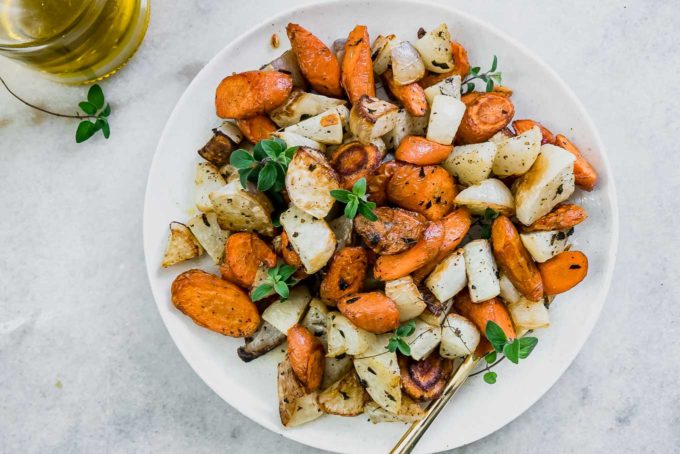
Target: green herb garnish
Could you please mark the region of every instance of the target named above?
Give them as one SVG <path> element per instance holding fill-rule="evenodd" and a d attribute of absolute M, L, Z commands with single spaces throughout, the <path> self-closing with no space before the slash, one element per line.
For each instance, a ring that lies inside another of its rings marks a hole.
<path fill-rule="evenodd" d="M 376 207 L 376 204 L 367 200 L 366 191 L 366 187 L 367 183 L 365 178 L 361 178 L 352 186 L 352 191 L 348 191 L 343 189 L 333 190 L 330 191 L 331 196 L 340 202 L 345 203 L 344 215 L 349 219 L 353 219 L 356 215 L 358 211 L 362 216 L 371 221 L 376 221 L 378 218 L 373 211 Z"/>
<path fill-rule="evenodd" d="M 415 332 L 415 320 L 411 320 L 406 323 L 402 325 L 396 330 L 394 334 L 390 339 L 387 347 L 390 352 L 394 352 L 398 350 L 403 354 L 408 356 L 411 352 L 409 344 L 402 338 L 407 337 L 411 335 Z"/>
<path fill-rule="evenodd" d="M 481 227 L 481 231 L 480 235 L 482 239 L 489 239 L 491 236 L 491 230 L 493 222 L 500 214 L 494 210 L 490 208 L 486 208 L 486 209 L 483 215 L 479 220 Z"/>
<path fill-rule="evenodd" d="M 285 186 L 285 177 L 288 166 L 298 147 L 288 147 L 284 141 L 278 138 L 261 140 L 255 146 L 252 154 L 244 149 L 235 150 L 230 156 L 230 164 L 238 169 L 241 185 L 246 189 L 248 181 L 255 182 L 258 190 L 263 192 L 268 190 L 281 191 Z"/>
<path fill-rule="evenodd" d="M 508 339 L 501 327 L 493 321 L 488 321 L 485 330 L 486 337 L 491 344 L 494 350 L 488 353 L 484 358 L 487 372 L 484 375 L 484 382 L 491 384 L 496 383 L 497 375 L 495 372 L 489 371 L 490 365 L 496 365 L 497 354 L 501 353 L 513 363 L 518 364 L 520 359 L 526 359 L 531 353 L 537 344 L 539 339 L 532 337 L 524 337 L 512 339 Z"/>
<path fill-rule="evenodd" d="M 463 94 L 469 93 L 475 91 L 475 80 L 479 79 L 486 84 L 486 92 L 490 92 L 493 91 L 495 85 L 500 85 L 502 80 L 502 72 L 497 71 L 498 59 L 496 55 L 494 55 L 490 70 L 480 74 L 481 68 L 479 67 L 472 67 L 469 72 L 467 78 L 461 83 L 465 90 Z"/>
<path fill-rule="evenodd" d="M 253 302 L 257 301 L 265 297 L 273 290 L 280 296 L 282 300 L 286 300 L 289 295 L 289 288 L 296 284 L 298 282 L 292 276 L 296 269 L 296 268 L 289 265 L 278 265 L 268 270 L 268 277 L 265 282 L 254 289 L 251 296 Z"/>

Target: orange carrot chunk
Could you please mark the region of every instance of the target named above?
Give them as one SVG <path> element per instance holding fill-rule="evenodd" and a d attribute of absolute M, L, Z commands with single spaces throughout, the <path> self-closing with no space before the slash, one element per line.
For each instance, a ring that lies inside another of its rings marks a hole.
<path fill-rule="evenodd" d="M 565 251 L 543 263 L 539 263 L 538 266 L 543 282 L 544 290 L 546 295 L 554 295 L 566 292 L 578 284 L 586 277 L 588 269 L 588 261 L 586 255 L 579 251 Z"/>

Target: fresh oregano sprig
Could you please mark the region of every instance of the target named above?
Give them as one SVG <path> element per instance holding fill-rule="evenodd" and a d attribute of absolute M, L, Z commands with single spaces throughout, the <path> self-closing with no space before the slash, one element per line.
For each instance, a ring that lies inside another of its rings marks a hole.
<path fill-rule="evenodd" d="M 494 55 L 490 70 L 480 74 L 481 68 L 479 67 L 472 67 L 469 72 L 467 77 L 462 83 L 464 90 L 464 94 L 469 93 L 475 90 L 475 81 L 480 80 L 486 84 L 485 89 L 487 93 L 493 91 L 495 85 L 500 85 L 502 81 L 502 72 L 497 71 L 498 59 L 496 55 Z"/>
<path fill-rule="evenodd" d="M 415 320 L 411 320 L 406 323 L 401 325 L 395 332 L 389 341 L 387 347 L 390 352 L 394 352 L 398 350 L 404 355 L 408 356 L 411 352 L 410 345 L 402 338 L 412 335 L 415 331 Z"/>
<path fill-rule="evenodd" d="M 86 115 L 77 114 L 73 115 L 54 112 L 35 105 L 25 100 L 11 90 L 4 80 L 0 76 L 0 82 L 11 95 L 25 105 L 46 114 L 58 117 L 84 120 L 79 123 L 76 133 L 76 142 L 80 143 L 92 137 L 99 129 L 107 140 L 110 135 L 110 129 L 108 119 L 111 112 L 111 107 L 106 101 L 102 90 L 100 86 L 96 84 L 89 88 L 87 101 L 79 103 L 79 106 Z M 87 121 L 92 118 L 95 121 Z"/>
<path fill-rule="evenodd" d="M 489 384 L 494 384 L 497 379 L 497 373 L 489 370 L 489 364 L 495 363 L 498 354 L 501 353 L 508 359 L 515 364 L 519 363 L 520 359 L 526 359 L 531 353 L 537 344 L 539 339 L 532 337 L 524 337 L 512 339 L 508 339 L 505 333 L 499 325 L 492 321 L 488 321 L 485 330 L 485 334 L 492 346 L 494 350 L 485 355 L 484 359 L 486 363 L 487 372 L 483 376 L 485 382 Z"/>
<path fill-rule="evenodd" d="M 244 149 L 235 150 L 230 156 L 230 164 L 238 169 L 241 185 L 246 189 L 248 181 L 255 182 L 258 190 L 263 192 L 270 190 L 277 192 L 285 188 L 285 176 L 289 165 L 298 147 L 288 147 L 284 141 L 278 138 L 261 140 L 254 147 L 252 154 Z"/>
<path fill-rule="evenodd" d="M 366 178 L 360 178 L 353 186 L 351 191 L 340 189 L 330 191 L 331 196 L 340 202 L 345 204 L 344 215 L 349 219 L 353 219 L 358 212 L 367 219 L 375 222 L 378 218 L 373 211 L 376 207 L 376 204 L 367 200 L 366 189 Z"/>
<path fill-rule="evenodd" d="M 295 267 L 288 265 L 282 265 L 280 264 L 270 269 L 269 268 L 267 280 L 262 284 L 255 288 L 251 296 L 252 301 L 257 301 L 265 297 L 273 290 L 280 296 L 282 300 L 286 300 L 289 296 L 289 289 L 298 282 L 292 276 L 296 269 Z"/>

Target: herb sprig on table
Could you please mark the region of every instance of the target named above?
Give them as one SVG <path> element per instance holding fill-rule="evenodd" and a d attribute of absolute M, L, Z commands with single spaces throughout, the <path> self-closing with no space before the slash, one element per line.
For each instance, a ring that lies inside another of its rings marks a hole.
<path fill-rule="evenodd" d="M 80 143 L 85 141 L 101 130 L 103 135 L 107 140 L 110 136 L 110 127 L 108 122 L 108 118 L 111 113 L 111 107 L 106 101 L 103 91 L 98 84 L 92 85 L 88 91 L 87 100 L 79 103 L 79 107 L 86 115 L 77 114 L 73 115 L 54 112 L 30 103 L 19 96 L 11 90 L 4 80 L 0 76 L 0 82 L 12 96 L 27 106 L 46 114 L 58 117 L 83 120 L 79 123 L 76 133 L 76 142 Z"/>

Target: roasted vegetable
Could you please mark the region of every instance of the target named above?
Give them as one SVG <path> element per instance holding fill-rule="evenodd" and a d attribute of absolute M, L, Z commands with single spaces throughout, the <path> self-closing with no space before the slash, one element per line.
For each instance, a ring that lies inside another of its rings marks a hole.
<path fill-rule="evenodd" d="M 395 303 L 383 293 L 378 291 L 366 293 L 357 293 L 344 297 L 339 301 L 337 306 L 341 313 L 355 325 L 360 328 L 375 334 L 381 334 L 396 329 L 399 325 L 399 312 Z"/>
<path fill-rule="evenodd" d="M 362 144 L 356 141 L 343 144 L 330 154 L 330 164 L 336 172 L 339 178 L 340 185 L 343 189 L 350 190 L 357 181 L 362 178 L 366 178 L 374 172 L 378 167 L 383 157 L 383 153 L 374 144 Z"/>
<path fill-rule="evenodd" d="M 180 274 L 173 282 L 171 290 L 173 305 L 199 325 L 216 332 L 233 337 L 244 337 L 252 335 L 257 329 L 260 323 L 260 318 L 257 308 L 245 292 L 236 285 L 200 270 L 194 269 Z"/>
<path fill-rule="evenodd" d="M 426 139 L 445 145 L 451 145 L 458 129 L 467 112 L 465 104 L 461 100 L 445 95 L 435 95 L 433 99 L 429 118 Z"/>
<path fill-rule="evenodd" d="M 395 152 L 395 158 L 398 160 L 419 165 L 429 165 L 438 164 L 446 160 L 453 150 L 453 147 L 449 145 L 442 145 L 436 142 L 431 141 L 425 138 L 416 136 L 407 136 L 401 142 Z"/>
<path fill-rule="evenodd" d="M 191 231 L 196 239 L 211 257 L 215 264 L 219 264 L 224 254 L 225 246 L 229 233 L 221 229 L 217 221 L 217 216 L 212 213 L 202 213 L 194 217 L 187 222 L 187 226 Z"/>
<path fill-rule="evenodd" d="M 480 341 L 480 333 L 476 326 L 469 319 L 457 314 L 452 313 L 448 314 L 442 325 L 442 334 L 439 352 L 442 357 L 452 359 L 465 357 L 475 352 Z"/>
<path fill-rule="evenodd" d="M 268 322 L 278 330 L 283 333 L 288 333 L 288 330 L 299 322 L 312 298 L 306 286 L 298 285 L 290 290 L 289 297 L 285 300 L 278 300 L 269 305 L 262 314 L 262 319 Z"/>
<path fill-rule="evenodd" d="M 547 261 L 537 264 L 543 281 L 544 290 L 546 295 L 553 295 L 565 292 L 577 285 L 586 277 L 588 269 L 588 261 L 586 255 L 579 251 L 568 251 L 559 254 Z"/>
<path fill-rule="evenodd" d="M 426 279 L 425 284 L 430 291 L 435 295 L 440 302 L 444 302 L 448 300 L 464 288 L 467 283 L 467 279 L 465 261 L 462 248 L 457 251 L 452 253 L 435 267 L 431 274 Z"/>
<path fill-rule="evenodd" d="M 535 127 L 538 127 L 540 130 L 542 138 L 541 145 L 547 143 L 555 145 L 555 137 L 553 133 L 539 123 L 529 119 L 520 119 L 512 122 L 512 126 L 514 130 L 515 134 L 519 135 L 525 132 L 530 130 Z"/>
<path fill-rule="evenodd" d="M 245 362 L 249 362 L 265 354 L 282 344 L 286 339 L 286 335 L 277 330 L 274 326 L 263 320 L 260 326 L 254 334 L 245 338 L 245 345 L 238 348 L 237 352 L 240 359 Z"/>
<path fill-rule="evenodd" d="M 425 359 L 417 361 L 404 357 L 399 357 L 399 368 L 401 372 L 401 380 L 402 388 L 405 393 L 417 401 L 427 401 L 440 397 L 453 370 L 452 361 L 441 357 L 437 352 L 434 352 Z"/>
<path fill-rule="evenodd" d="M 583 222 L 588 216 L 585 210 L 577 204 L 565 203 L 557 205 L 550 213 L 543 216 L 528 226 L 523 229 L 525 232 L 540 231 L 563 230 L 568 229 Z"/>
<path fill-rule="evenodd" d="M 431 220 L 438 220 L 447 215 L 454 207 L 454 201 L 457 191 L 453 178 L 442 168 L 438 166 L 419 166 L 404 164 L 397 167 L 387 184 L 386 190 L 389 201 L 402 208 L 420 213 Z"/>
<path fill-rule="evenodd" d="M 420 292 L 410 276 L 406 276 L 401 278 L 385 282 L 385 295 L 392 300 L 396 305 L 400 315 L 400 322 L 404 322 L 419 316 L 425 310 L 426 305 Z"/>
<path fill-rule="evenodd" d="M 290 95 L 293 85 L 291 76 L 276 71 L 248 71 L 223 78 L 216 91 L 215 102 L 217 115 L 222 118 L 242 119 L 269 112 L 285 102 L 286 98 Z"/>
<path fill-rule="evenodd" d="M 286 189 L 293 204 L 305 212 L 317 218 L 324 218 L 329 212 L 335 201 L 329 192 L 339 188 L 338 176 L 328 162 L 324 154 L 319 151 L 308 148 L 298 148 L 289 165 L 285 180 Z"/>
<path fill-rule="evenodd" d="M 260 114 L 252 117 L 236 120 L 236 124 L 243 134 L 250 142 L 255 143 L 267 139 L 277 130 L 277 126 L 265 115 Z"/>
<path fill-rule="evenodd" d="M 428 111 L 428 105 L 424 90 L 417 83 L 399 84 L 394 78 L 392 71 L 388 69 L 382 76 L 385 85 L 394 98 L 398 99 L 403 105 L 406 111 L 411 115 L 415 117 L 422 117 L 426 115 Z"/>
<path fill-rule="evenodd" d="M 493 256 L 491 246 L 489 240 L 479 239 L 466 244 L 463 248 L 469 288 L 472 301 L 479 302 L 487 300 L 499 295 L 500 291 L 497 266 Z"/>
<path fill-rule="evenodd" d="M 336 244 L 335 236 L 325 221 L 314 217 L 294 206 L 292 206 L 280 215 L 280 220 L 281 224 L 286 232 L 289 240 L 295 251 L 299 256 L 307 274 L 312 274 L 324 267 L 334 253 Z"/>
<path fill-rule="evenodd" d="M 323 413 L 317 402 L 318 392 L 307 393 L 304 387 L 296 378 L 289 357 L 285 356 L 283 360 L 278 364 L 277 371 L 277 386 L 280 418 L 283 425 L 287 427 L 294 427 L 311 421 L 323 415 Z"/>
<path fill-rule="evenodd" d="M 366 26 L 358 25 L 350 32 L 345 45 L 345 51 L 342 63 L 342 84 L 347 94 L 350 101 L 354 106 L 364 96 L 375 97 L 375 88 L 373 68 L 369 36 Z"/>
<path fill-rule="evenodd" d="M 425 66 L 422 61 L 418 52 L 412 44 L 407 41 L 403 41 L 402 43 L 391 43 L 391 69 L 385 72 L 390 72 L 391 78 L 396 86 L 405 86 L 413 83 L 422 92 L 422 88 L 415 83 L 425 75 Z M 425 102 L 424 94 L 422 98 Z"/>
<path fill-rule="evenodd" d="M 381 207 L 374 209 L 374 214 L 379 218 L 375 221 L 370 221 L 362 216 L 357 216 L 354 220 L 354 227 L 357 234 L 362 237 L 367 246 L 378 254 L 391 255 L 400 253 L 414 246 L 421 238 L 426 226 L 427 221 L 425 217 L 420 214 L 398 208 Z"/>
<path fill-rule="evenodd" d="M 442 243 L 444 234 L 441 224 L 433 222 L 431 222 L 425 231 L 422 238 L 411 248 L 404 252 L 393 255 L 381 255 L 376 262 L 374 269 L 374 277 L 379 280 L 387 281 L 397 279 L 406 276 L 426 264 L 435 257 Z"/>
<path fill-rule="evenodd" d="M 329 305 L 334 306 L 344 297 L 358 292 L 362 289 L 366 275 L 368 261 L 366 250 L 360 247 L 345 247 L 337 252 L 331 261 L 326 275 L 321 282 L 320 291 L 321 298 Z"/>
<path fill-rule="evenodd" d="M 515 201 L 511 192 L 501 180 L 489 178 L 476 185 L 470 186 L 459 193 L 455 199 L 455 203 L 467 207 L 472 214 L 483 215 L 487 209 L 491 209 L 496 212 L 512 216 L 515 211 Z"/>
<path fill-rule="evenodd" d="M 535 161 L 540 151 L 542 137 L 538 127 L 535 127 L 516 136 L 504 139 L 497 142 L 497 151 L 493 165 L 493 172 L 496 176 L 503 177 L 521 175 L 527 172 Z"/>
<path fill-rule="evenodd" d="M 454 299 L 454 307 L 456 311 L 474 323 L 480 332 L 484 334 L 486 331 L 486 326 L 489 321 L 496 323 L 504 332 L 508 339 L 513 339 L 517 337 L 510 315 L 505 305 L 499 299 L 495 298 L 475 303 L 470 297 L 468 292 L 462 290 Z"/>
<path fill-rule="evenodd" d="M 390 337 L 389 333 L 377 337 L 361 355 L 354 358 L 354 366 L 363 386 L 374 401 L 384 409 L 393 413 L 398 413 L 401 406 L 400 371 L 396 353 L 388 351 L 387 347 Z"/>
<path fill-rule="evenodd" d="M 276 71 L 288 74 L 292 77 L 294 87 L 299 89 L 306 90 L 308 85 L 302 74 L 297 58 L 292 49 L 286 51 L 280 56 L 261 68 L 261 70 L 272 71 Z"/>
<path fill-rule="evenodd" d="M 367 189 L 368 199 L 379 205 L 377 206 L 384 205 L 387 201 L 387 187 L 389 181 L 396 171 L 399 168 L 405 164 L 394 161 L 387 161 L 380 165 L 373 175 L 369 175 L 367 179 Z"/>
<path fill-rule="evenodd" d="M 213 205 L 210 199 L 210 193 L 221 189 L 226 183 L 219 170 L 215 165 L 207 162 L 199 162 L 196 167 L 194 194 L 196 207 L 201 211 L 206 213 L 213 211 Z"/>
<path fill-rule="evenodd" d="M 338 144 L 342 143 L 343 133 L 343 117 L 340 112 L 345 106 L 336 106 L 325 111 L 315 116 L 306 119 L 287 127 L 283 132 L 291 132 L 323 144 Z"/>
<path fill-rule="evenodd" d="M 360 142 L 364 144 L 370 144 L 372 140 L 382 136 L 394 128 L 396 121 L 397 106 L 374 97 L 362 96 L 354 103 L 350 112 L 350 116 L 349 123 L 351 132 L 355 135 Z"/>
<path fill-rule="evenodd" d="M 516 330 L 530 330 L 549 327 L 549 317 L 548 310 L 542 300 L 538 301 L 532 301 L 522 297 L 520 300 L 514 303 L 509 303 L 507 307 L 515 326 Z"/>
<path fill-rule="evenodd" d="M 459 99 L 461 98 L 461 76 L 454 75 L 445 78 L 437 83 L 424 89 L 425 96 L 428 104 L 431 106 L 436 95 L 444 95 Z"/>
<path fill-rule="evenodd" d="M 369 400 L 368 395 L 362 386 L 356 372 L 352 370 L 341 379 L 319 394 L 318 399 L 319 406 L 325 413 L 342 416 L 355 416 L 364 412 L 364 404 Z"/>
<path fill-rule="evenodd" d="M 288 343 L 288 354 L 293 371 L 298 379 L 308 391 L 316 390 L 321 385 L 324 371 L 324 348 L 320 341 L 311 333 L 307 329 L 300 325 L 294 325 L 288 331 L 287 337 Z"/>
<path fill-rule="evenodd" d="M 315 116 L 335 107 L 344 105 L 346 101 L 317 94 L 308 93 L 298 90 L 293 90 L 291 94 L 287 99 L 284 104 L 273 110 L 270 114 L 271 119 L 280 127 L 286 127 L 300 122 L 305 118 Z M 287 142 L 288 147 L 292 145 Z"/>
<path fill-rule="evenodd" d="M 454 64 L 453 54 L 451 46 L 451 38 L 450 33 L 446 24 L 442 23 L 437 27 L 427 33 L 414 44 L 421 57 L 426 68 L 430 71 L 437 73 L 448 73 L 454 68 Z"/>
<path fill-rule="evenodd" d="M 558 254 L 562 252 L 567 248 L 568 238 L 566 231 L 537 231 L 535 232 L 523 233 L 519 235 L 524 246 L 531 255 L 534 261 L 541 263 L 546 261 Z"/>
<path fill-rule="evenodd" d="M 248 191 L 242 188 L 240 181 L 236 179 L 227 184 L 217 191 L 211 192 L 209 197 L 221 228 L 225 230 L 236 231 L 256 231 L 264 235 L 272 236 L 274 231 L 271 219 L 271 213 L 273 209 L 271 203 L 264 194 L 257 192 L 250 184 Z"/>
<path fill-rule="evenodd" d="M 557 135 L 555 139 L 555 144 L 571 153 L 575 158 L 573 169 L 576 185 L 583 190 L 590 191 L 595 187 L 598 177 L 596 172 L 589 162 L 583 157 L 578 148 L 563 135 Z"/>
<path fill-rule="evenodd" d="M 441 338 L 441 327 L 438 325 L 432 325 L 421 319 L 415 319 L 414 321 L 415 331 L 410 335 L 402 338 L 409 345 L 410 351 L 410 357 L 416 360 L 420 360 L 431 354 L 439 345 Z"/>
<path fill-rule="evenodd" d="M 213 130 L 213 135 L 209 140 L 202 148 L 198 150 L 198 154 L 205 160 L 218 167 L 228 164 L 230 156 L 235 144 L 231 139 L 217 128 Z"/>
<path fill-rule="evenodd" d="M 425 416 L 425 412 L 419 405 L 406 395 L 402 395 L 400 409 L 396 414 L 382 408 L 376 403 L 372 401 L 366 404 L 365 409 L 364 409 L 371 422 L 375 424 L 385 422 L 413 423 L 419 421 Z"/>
<path fill-rule="evenodd" d="M 224 260 L 220 268 L 221 273 L 223 278 L 245 287 L 252 287 L 258 268 L 263 263 L 269 268 L 276 266 L 276 256 L 269 246 L 255 234 L 247 232 L 240 232 L 232 235 L 227 239 L 225 247 Z"/>
<path fill-rule="evenodd" d="M 392 46 L 397 44 L 397 40 L 395 35 L 391 34 L 386 36 L 380 35 L 375 39 L 371 52 L 374 72 L 378 75 L 381 75 L 388 69 L 391 62 L 391 52 Z"/>
<path fill-rule="evenodd" d="M 495 134 L 507 126 L 514 115 L 514 106 L 508 97 L 502 95 L 495 92 L 488 93 L 473 93 L 463 96 L 462 100 L 467 106 L 458 130 L 456 137 L 456 143 L 467 144 L 484 142 L 488 140 Z"/>
<path fill-rule="evenodd" d="M 353 355 L 360 355 L 370 347 L 376 341 L 376 336 L 372 333 L 357 327 L 346 317 L 338 312 L 330 312 L 327 318 L 328 328 L 328 347 L 327 356 L 332 357 L 337 357 L 344 354 Z"/>
<path fill-rule="evenodd" d="M 187 260 L 200 256 L 203 252 L 203 248 L 189 228 L 185 225 L 178 222 L 172 222 L 170 225 L 170 234 L 162 263 L 162 267 L 168 267 L 181 262 Z"/>
<path fill-rule="evenodd" d="M 309 31 L 297 24 L 289 23 L 286 29 L 293 51 L 297 58 L 300 69 L 307 80 L 314 89 L 323 95 L 338 97 L 342 96 L 342 90 L 340 84 L 340 65 L 337 58 L 327 46 Z"/>
<path fill-rule="evenodd" d="M 492 142 L 482 142 L 484 143 L 456 146 L 441 165 L 462 183 L 467 186 L 476 185 L 481 183 L 488 178 L 491 173 L 493 165 L 497 152 L 497 145 Z"/>

